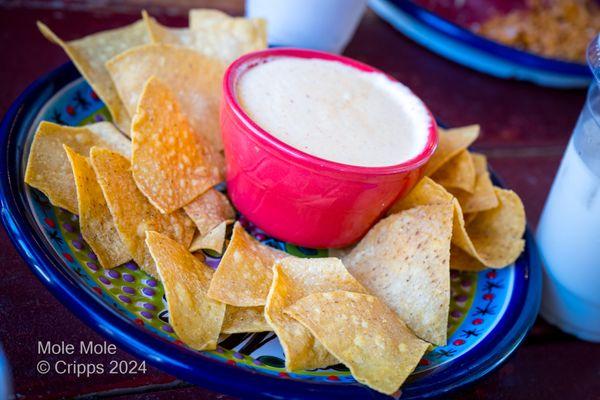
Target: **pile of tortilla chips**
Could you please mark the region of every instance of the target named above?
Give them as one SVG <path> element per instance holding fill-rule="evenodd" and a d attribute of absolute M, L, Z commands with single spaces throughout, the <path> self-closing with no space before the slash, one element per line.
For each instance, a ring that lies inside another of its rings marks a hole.
<path fill-rule="evenodd" d="M 230 229 L 236 215 L 226 195 L 214 188 L 223 180 L 223 157 L 218 124 L 218 105 L 222 75 L 227 64 L 244 53 L 266 47 L 265 21 L 230 17 L 214 10 L 191 10 L 189 28 L 166 28 L 144 12 L 141 20 L 131 25 L 68 42 L 61 40 L 40 22 L 39 29 L 48 38 L 62 47 L 107 106 L 116 125 L 106 122 L 79 127 L 67 127 L 45 122 L 40 123 L 31 147 L 24 181 L 46 194 L 51 203 L 79 215 L 81 233 L 104 268 L 112 268 L 133 259 L 143 270 L 162 281 L 168 304 L 170 322 L 177 336 L 192 349 L 214 350 L 222 336 L 242 332 L 275 331 L 285 353 L 287 370 L 324 368 L 341 362 L 347 365 L 357 380 L 387 395 L 397 391 L 430 346 L 446 344 L 450 293 L 449 268 L 472 270 L 503 267 L 513 262 L 522 251 L 525 217 L 521 201 L 513 192 L 492 186 L 485 156 L 466 150 L 479 134 L 477 125 L 440 132 L 440 145 L 426 168 L 426 177 L 354 246 L 334 253 L 340 257 L 301 259 L 262 244 L 237 223 Z M 204 250 L 223 255 L 216 272 L 204 262 Z"/>

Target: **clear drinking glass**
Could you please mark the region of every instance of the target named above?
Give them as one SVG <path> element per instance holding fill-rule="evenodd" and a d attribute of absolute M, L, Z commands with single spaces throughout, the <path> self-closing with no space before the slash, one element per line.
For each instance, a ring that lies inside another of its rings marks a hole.
<path fill-rule="evenodd" d="M 600 342 L 600 87 L 600 37 L 597 36 L 588 47 L 588 64 L 596 79 L 592 83 L 588 91 L 587 99 L 571 137 L 544 208 L 537 232 L 537 239 L 544 266 L 544 281 L 541 314 L 549 322 L 585 340 Z"/>

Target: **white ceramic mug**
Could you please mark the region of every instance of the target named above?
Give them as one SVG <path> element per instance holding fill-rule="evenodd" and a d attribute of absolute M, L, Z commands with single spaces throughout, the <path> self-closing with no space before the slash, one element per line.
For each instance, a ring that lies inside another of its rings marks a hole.
<path fill-rule="evenodd" d="M 246 16 L 266 18 L 268 25 L 269 44 L 276 46 L 302 47 L 336 53 L 341 53 L 352 37 L 366 8 L 367 0 L 246 0 Z"/>

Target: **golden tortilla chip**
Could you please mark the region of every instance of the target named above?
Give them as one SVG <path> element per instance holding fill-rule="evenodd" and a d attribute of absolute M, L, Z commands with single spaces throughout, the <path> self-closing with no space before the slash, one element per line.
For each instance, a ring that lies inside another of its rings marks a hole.
<path fill-rule="evenodd" d="M 263 332 L 272 331 L 271 327 L 267 322 L 264 315 L 264 307 L 260 306 L 256 307 L 239 307 L 227 305 L 221 333 L 228 334 L 255 332 Z"/>
<path fill-rule="evenodd" d="M 437 170 L 431 177 L 433 180 L 447 189 L 451 188 L 455 189 L 459 189 L 469 193 L 474 191 L 477 176 L 473 160 L 467 150 L 463 150 Z"/>
<path fill-rule="evenodd" d="M 47 121 L 42 121 L 38 127 L 31 146 L 25 177 L 25 183 L 43 192 L 53 205 L 63 208 L 72 213 L 78 214 L 77 195 L 72 170 L 66 154 L 63 148 L 63 144 L 67 145 L 80 155 L 88 156 L 90 148 L 94 146 L 101 146 L 118 152 L 128 157 L 131 153 L 131 142 L 124 136 L 109 122 L 102 122 L 80 127 L 61 126 Z"/>
<path fill-rule="evenodd" d="M 389 213 L 394 213 L 420 205 L 452 203 L 454 208 L 452 243 L 461 249 L 480 263 L 488 267 L 501 268 L 514 262 L 522 251 L 524 242 L 521 238 L 525 229 L 526 220 L 523 206 L 519 197 L 513 192 L 493 187 L 495 197 L 499 203 L 497 207 L 475 213 L 473 217 L 467 214 L 470 223 L 465 224 L 465 218 L 458 200 L 440 186 L 427 177 L 422 179 L 408 195 L 394 204 Z M 472 226 L 478 221 L 478 225 Z M 452 265 L 460 265 L 459 262 Z"/>
<path fill-rule="evenodd" d="M 205 235 L 218 225 L 225 221 L 235 219 L 235 212 L 226 195 L 214 189 L 210 189 L 194 199 L 191 203 L 184 206 L 184 210 L 189 217 L 193 220 L 201 234 Z"/>
<path fill-rule="evenodd" d="M 199 350 L 215 350 L 225 314 L 225 305 L 217 301 L 208 298 L 206 294 L 214 271 L 195 257 L 183 246 L 169 237 L 153 231 L 147 231 L 146 243 L 155 262 L 157 270 L 164 287 L 169 314 L 169 321 L 178 337 L 186 344 L 192 348 Z"/>
<path fill-rule="evenodd" d="M 192 242 L 190 246 L 190 251 L 195 252 L 201 250 L 211 250 L 219 254 L 222 254 L 226 236 L 227 228 L 229 224 L 233 223 L 233 220 L 226 220 L 219 224 L 206 234 L 203 237 L 202 234 L 197 235 Z"/>
<path fill-rule="evenodd" d="M 498 188 L 494 188 L 499 205 L 495 208 L 480 212 L 466 228 L 469 240 L 453 241 L 456 245 L 487 267 L 501 268 L 513 263 L 523 251 L 525 243 L 522 237 L 525 231 L 526 219 L 523 205 L 517 194 L 512 191 Z"/>
<path fill-rule="evenodd" d="M 261 306 L 265 305 L 266 299 L 273 276 L 272 267 L 276 260 L 289 256 L 288 254 L 270 247 L 259 242 L 246 232 L 239 222 L 236 222 L 230 242 L 219 264 L 208 293 L 209 297 L 230 305 L 241 307 Z"/>
<path fill-rule="evenodd" d="M 88 159 L 78 154 L 65 144 L 64 148 L 72 168 L 77 194 L 80 231 L 83 238 L 96 255 L 100 264 L 104 268 L 113 268 L 130 260 L 131 256 L 120 238 L 93 169 Z"/>
<path fill-rule="evenodd" d="M 242 25 L 247 25 L 249 29 L 259 29 L 266 30 L 266 20 L 262 18 L 231 17 L 230 15 L 221 11 L 213 9 L 191 9 L 189 12 L 189 27 L 193 30 L 214 30 L 223 29 L 227 26 Z M 264 45 L 266 46 L 266 33 L 265 31 Z"/>
<path fill-rule="evenodd" d="M 436 183 L 430 178 L 424 177 L 412 190 L 408 195 L 394 204 L 387 214 L 394 214 L 414 207 L 426 205 L 452 204 L 454 210 L 452 239 L 452 243 L 458 244 L 462 246 L 465 243 L 471 243 L 465 228 L 465 223 L 461 207 L 457 200 L 445 189 L 440 185 Z"/>
<path fill-rule="evenodd" d="M 487 160 L 485 156 L 481 154 L 471 153 L 471 157 L 473 161 L 476 173 L 476 184 L 472 193 L 468 193 L 461 190 L 449 189 L 459 202 L 464 213 L 474 213 L 494 208 L 498 205 L 498 200 L 496 197 L 494 189 L 487 167 Z"/>
<path fill-rule="evenodd" d="M 87 36 L 77 40 L 65 42 L 53 33 L 47 26 L 40 22 L 37 23 L 38 28 L 45 37 L 52 42 L 62 47 L 77 68 L 108 108 L 116 125 L 125 133 L 129 135 L 130 115 L 125 108 L 116 90 L 112 80 L 105 66 L 105 62 L 126 50 L 150 42 L 144 21 L 140 20 L 130 25 L 120 28 L 101 32 Z"/>
<path fill-rule="evenodd" d="M 436 183 L 429 177 L 423 177 L 406 196 L 396 202 L 388 211 L 388 215 L 394 214 L 404 210 L 418 206 L 425 205 L 442 204 L 452 202 L 453 196 L 440 185 Z"/>
<path fill-rule="evenodd" d="M 472 212 L 474 213 L 465 213 L 464 216 L 464 220 L 465 226 L 467 226 L 474 220 L 478 213 L 476 212 Z M 497 199 L 496 200 L 497 202 Z"/>
<path fill-rule="evenodd" d="M 138 101 L 145 85 L 149 78 L 154 76 L 166 84 L 175 94 L 182 111 L 187 117 L 194 132 L 210 142 L 216 150 L 223 150 L 219 125 L 219 106 L 224 65 L 218 60 L 205 56 L 193 50 L 177 46 L 158 44 L 150 44 L 131 49 L 113 58 L 105 64 L 113 80 L 118 93 L 130 115 L 135 113 Z"/>
<path fill-rule="evenodd" d="M 285 354 L 285 363 L 287 371 L 322 368 L 339 362 L 314 337 L 305 327 L 284 313 L 284 309 L 309 294 L 339 290 L 367 293 L 363 287 L 347 270 L 338 258 L 318 258 L 304 259 L 289 257 L 276 262 L 273 268 L 274 274 L 265 308 L 265 317 L 277 335 Z"/>
<path fill-rule="evenodd" d="M 420 206 L 405 210 L 379 221 L 343 260 L 351 274 L 372 293 L 380 298 L 421 338 L 437 345 L 445 345 L 447 338 L 447 321 L 449 309 L 450 293 L 449 262 L 454 210 L 452 203 Z"/>
<path fill-rule="evenodd" d="M 208 143 L 193 132 L 186 117 L 180 112 L 180 108 L 174 95 L 167 86 L 156 78 L 151 77 L 146 84 L 139 101 L 132 125 L 132 172 L 139 189 L 144 193 L 150 202 L 163 213 L 169 213 L 179 209 L 221 181 L 219 169 L 214 160 L 214 151 Z"/>
<path fill-rule="evenodd" d="M 438 130 L 439 140 L 437 148 L 427 164 L 425 172 L 425 176 L 430 176 L 446 163 L 462 151 L 467 149 L 476 139 L 478 137 L 480 128 L 479 125 L 471 125 L 463 127 L 447 130 L 439 128 Z"/>
<path fill-rule="evenodd" d="M 210 10 L 190 10 L 190 22 L 194 28 L 170 28 L 162 25 L 143 11 L 143 16 L 150 34 L 151 42 L 158 43 L 176 45 L 192 49 L 206 56 L 215 58 L 227 65 L 244 54 L 254 51 L 267 48 L 267 41 L 266 20 L 260 19 L 232 18 L 223 13 L 216 18 L 218 11 Z"/>
<path fill-rule="evenodd" d="M 114 221 L 116 227 L 123 242 L 136 263 L 145 271 L 151 275 L 157 277 L 156 266 L 145 243 L 146 231 L 154 231 L 164 234 L 178 242 L 187 249 L 192 239 L 195 228 L 191 220 L 180 209 L 170 214 L 162 214 L 148 202 L 135 183 L 131 171 L 131 164 L 129 160 L 118 153 L 105 149 L 95 147 L 90 151 L 91 157 L 91 162 Z"/>
<path fill-rule="evenodd" d="M 473 271 L 480 271 L 488 268 L 479 261 L 468 254 L 459 247 L 453 244 L 451 247 L 450 256 L 450 269 L 458 270 Z"/>
<path fill-rule="evenodd" d="M 305 297 L 286 309 L 286 312 L 305 326 L 329 352 L 348 367 L 356 380 L 382 393 L 393 394 L 413 371 L 424 354 L 429 344 L 417 338 L 396 315 L 378 297 L 345 291 L 332 291 L 334 292 L 316 293 Z"/>

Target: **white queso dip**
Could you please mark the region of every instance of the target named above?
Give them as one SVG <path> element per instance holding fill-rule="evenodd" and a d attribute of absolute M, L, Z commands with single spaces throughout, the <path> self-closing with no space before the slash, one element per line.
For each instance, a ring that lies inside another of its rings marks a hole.
<path fill-rule="evenodd" d="M 402 84 L 390 80 L 384 74 L 364 72 L 336 61 L 287 57 L 278 57 L 252 67 L 241 74 L 236 87 L 238 101 L 249 117 L 263 129 L 281 141 L 297 149 L 320 158 L 349 165 L 376 167 L 396 165 L 415 157 L 423 150 L 427 140 L 429 124 L 429 115 L 423 103 Z"/>

